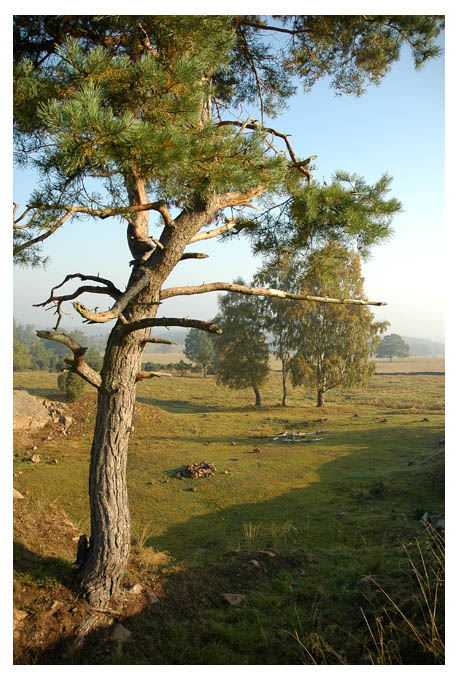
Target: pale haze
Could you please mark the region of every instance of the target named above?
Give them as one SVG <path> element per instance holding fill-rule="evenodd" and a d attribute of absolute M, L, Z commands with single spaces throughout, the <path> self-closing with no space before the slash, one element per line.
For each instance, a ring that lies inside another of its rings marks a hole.
<path fill-rule="evenodd" d="M 371 257 L 363 266 L 367 299 L 386 301 L 388 306 L 373 309 L 377 319 L 387 319 L 391 324 L 389 332 L 444 342 L 444 313 L 442 295 L 444 288 L 444 56 L 430 62 L 416 72 L 409 51 L 404 49 L 400 60 L 378 87 L 372 87 L 360 98 L 334 95 L 326 80 L 320 81 L 308 95 L 300 89 L 285 113 L 269 124 L 290 135 L 290 140 L 299 159 L 316 154 L 314 178 L 320 181 L 330 181 L 333 171 L 341 169 L 361 175 L 370 183 L 374 183 L 385 171 L 393 177 L 391 194 L 402 202 L 404 211 L 393 220 L 394 236 L 389 242 L 374 248 Z M 44 252 L 51 258 L 46 270 L 14 268 L 14 317 L 20 322 L 33 324 L 38 328 L 48 328 L 55 324 L 53 312 L 32 306 L 47 299 L 52 287 L 60 283 L 68 273 L 96 274 L 112 280 L 118 288 L 124 288 L 130 272 L 130 256 L 125 237 L 125 223 L 111 219 L 102 221 L 82 220 L 65 226 L 44 244 Z M 242 237 L 225 245 L 215 240 L 202 242 L 200 250 L 209 254 L 208 260 L 180 262 L 166 285 L 198 284 L 215 281 L 231 281 L 241 275 L 248 283 L 262 262 L 252 257 L 249 242 Z M 160 316 L 186 316 L 205 319 L 213 318 L 217 309 L 217 294 L 208 294 L 192 297 L 176 298 L 161 305 Z M 34 186 L 35 178 L 29 171 L 15 174 L 14 199 L 23 208 Z M 64 310 L 70 315 L 63 320 L 64 327 L 87 329 L 69 303 Z M 89 307 L 107 308 L 107 297 L 80 299 Z M 159 232 L 159 219 L 152 214 L 152 232 L 156 237 Z"/>

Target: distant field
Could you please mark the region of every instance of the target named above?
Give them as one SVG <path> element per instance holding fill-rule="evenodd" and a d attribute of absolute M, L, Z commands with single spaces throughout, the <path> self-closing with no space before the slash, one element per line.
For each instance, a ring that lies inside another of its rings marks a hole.
<path fill-rule="evenodd" d="M 376 364 L 376 373 L 401 372 L 445 372 L 445 357 L 409 357 L 404 359 L 394 358 L 391 362 L 387 359 L 372 359 Z M 176 363 L 182 360 L 189 363 L 189 361 L 182 352 L 166 353 L 149 353 L 145 352 L 143 356 L 143 362 L 164 363 Z M 281 370 L 281 362 L 272 356 L 270 360 L 270 368 L 273 370 Z"/>

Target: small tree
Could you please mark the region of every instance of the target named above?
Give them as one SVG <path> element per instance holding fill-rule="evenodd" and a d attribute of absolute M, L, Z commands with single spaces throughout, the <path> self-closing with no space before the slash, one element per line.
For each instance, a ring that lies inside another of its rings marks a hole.
<path fill-rule="evenodd" d="M 387 322 L 374 322 L 372 314 L 367 307 L 342 304 L 330 304 L 306 302 L 298 302 L 297 336 L 295 340 L 296 351 L 290 363 L 293 385 L 303 384 L 315 387 L 317 392 L 317 407 L 323 406 L 325 392 L 341 385 L 350 387 L 365 384 L 375 370 L 375 365 L 369 362 L 369 357 L 375 349 L 379 334 L 387 328 Z M 310 293 L 345 300 L 350 297 L 363 298 L 363 279 L 361 275 L 360 259 L 355 252 L 348 252 L 345 247 L 333 242 L 312 255 L 303 284 Z"/>
<path fill-rule="evenodd" d="M 218 384 L 226 385 L 232 389 L 243 389 L 251 386 L 254 391 L 256 407 L 261 405 L 260 387 L 268 376 L 269 347 L 264 333 L 263 320 L 260 310 L 260 302 L 253 298 L 236 296 L 229 294 L 219 297 L 219 313 L 214 322 L 222 329 L 222 335 L 216 337 L 214 341 L 216 349 L 215 365 Z M 244 282 L 240 278 L 235 284 L 245 286 Z"/>
<path fill-rule="evenodd" d="M 76 401 L 81 395 L 83 391 L 85 384 L 84 380 L 75 373 L 71 372 L 67 372 L 59 374 L 58 379 L 58 386 L 61 391 L 64 392 L 70 401 Z"/>
<path fill-rule="evenodd" d="M 207 333 L 201 330 L 193 328 L 187 334 L 185 340 L 185 347 L 184 354 L 189 360 L 201 367 L 203 373 L 203 377 L 205 377 L 214 360 L 214 344 L 211 336 Z"/>
<path fill-rule="evenodd" d="M 409 346 L 404 341 L 402 337 L 396 334 L 388 334 L 381 339 L 375 351 L 375 356 L 379 358 L 389 358 L 391 363 L 393 357 L 399 357 L 401 358 L 409 356 Z"/>

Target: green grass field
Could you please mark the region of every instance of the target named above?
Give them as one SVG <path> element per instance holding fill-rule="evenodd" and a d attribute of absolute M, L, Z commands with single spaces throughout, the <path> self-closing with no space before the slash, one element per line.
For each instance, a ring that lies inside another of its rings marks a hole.
<path fill-rule="evenodd" d="M 420 520 L 424 512 L 443 514 L 444 375 L 375 375 L 366 389 L 337 390 L 327 394 L 325 407 L 317 409 L 313 393 L 290 388 L 287 408 L 280 407 L 281 376 L 274 370 L 262 391 L 262 408 L 254 408 L 251 390 L 231 391 L 217 386 L 213 377 L 186 376 L 155 379 L 139 383 L 133 434 L 130 443 L 128 474 L 134 557 L 127 579 L 140 578 L 161 594 L 161 617 L 131 618 L 126 624 L 136 639 L 116 655 L 101 632 L 90 645 L 92 659 L 73 663 L 242 664 L 361 663 L 435 663 L 433 653 L 402 636 L 390 662 L 378 649 L 378 618 L 386 600 L 383 596 L 364 599 L 355 585 L 368 574 L 386 591 L 392 589 L 414 609 L 412 586 L 408 586 L 406 550 L 417 552 L 427 537 Z M 28 500 L 60 507 L 81 530 L 89 532 L 87 476 L 95 402 L 95 392 L 89 387 L 74 411 L 78 421 L 67 437 L 59 433 L 39 441 L 40 464 L 29 462 L 28 437 L 17 435 L 14 446 L 14 485 Z M 59 400 L 56 373 L 15 373 L 15 388 Z M 180 467 L 201 461 L 214 462 L 217 473 L 208 479 L 178 479 L 176 473 Z M 288 443 L 272 438 L 284 432 L 324 432 L 306 437 L 315 441 Z M 223 591 L 245 594 L 243 604 L 232 607 L 221 598 Z M 31 535 L 28 549 L 46 556 L 47 545 Z M 160 635 L 161 645 L 148 646 L 146 638 Z M 188 658 L 179 658 L 179 645 L 188 645 Z M 398 637 L 388 621 L 384 635 Z M 426 359 L 424 371 L 440 370 Z M 45 652 L 37 663 L 51 663 Z M 161 565 L 165 552 L 170 562 Z"/>

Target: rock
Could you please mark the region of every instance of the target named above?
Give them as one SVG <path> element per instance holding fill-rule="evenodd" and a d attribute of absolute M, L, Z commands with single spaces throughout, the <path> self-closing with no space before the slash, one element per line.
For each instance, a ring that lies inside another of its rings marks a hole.
<path fill-rule="evenodd" d="M 58 458 L 57 460 L 56 458 L 52 460 L 53 465 L 54 464 L 58 464 Z"/>
<path fill-rule="evenodd" d="M 135 583 L 137 584 L 132 585 L 128 588 L 128 592 L 132 594 L 139 594 L 143 591 L 143 587 L 139 583 Z"/>
<path fill-rule="evenodd" d="M 34 454 L 30 457 L 30 461 L 34 463 L 38 463 L 42 460 L 41 459 L 39 455 L 40 454 Z"/>
<path fill-rule="evenodd" d="M 224 593 L 220 596 L 230 604 L 234 606 L 238 606 L 246 597 L 246 596 L 242 594 L 230 593 Z"/>
<path fill-rule="evenodd" d="M 73 418 L 69 416 L 60 415 L 62 416 L 59 417 L 59 423 L 63 424 L 66 429 L 70 427 L 71 426 L 73 422 Z"/>
<path fill-rule="evenodd" d="M 231 444 L 232 446 L 236 446 L 236 442 L 232 441 Z"/>
<path fill-rule="evenodd" d="M 32 430 L 41 428 L 49 422 L 49 414 L 48 410 L 41 401 L 24 390 L 13 390 L 13 429 L 28 429 Z"/>
<path fill-rule="evenodd" d="M 118 623 L 115 627 L 113 633 L 113 639 L 120 645 L 129 640 L 132 634 L 129 630 L 125 628 L 122 624 Z"/>
<path fill-rule="evenodd" d="M 24 497 L 20 492 L 13 488 L 13 500 L 20 499 L 24 499 Z"/>
<path fill-rule="evenodd" d="M 255 447 L 252 451 L 252 453 L 260 453 L 261 451 L 262 450 L 258 447 Z"/>
<path fill-rule="evenodd" d="M 260 566 L 258 561 L 254 559 L 253 559 L 249 561 L 249 564 L 253 564 L 252 565 L 258 568 Z"/>
<path fill-rule="evenodd" d="M 276 554 L 270 551 L 266 550 L 259 550 L 258 552 L 262 554 L 268 555 L 268 556 L 273 558 L 274 556 L 275 558 Z"/>
<path fill-rule="evenodd" d="M 157 595 L 153 593 L 149 593 L 148 595 L 148 599 L 150 604 L 155 604 L 160 602 L 160 600 L 157 596 Z"/>

